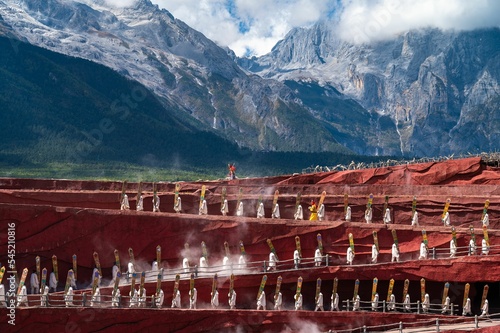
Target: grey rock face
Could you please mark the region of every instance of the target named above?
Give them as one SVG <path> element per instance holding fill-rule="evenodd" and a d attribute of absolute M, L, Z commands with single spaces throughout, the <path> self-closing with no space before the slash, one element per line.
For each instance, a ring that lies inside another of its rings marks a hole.
<path fill-rule="evenodd" d="M 445 32 L 435 29 L 410 31 L 391 40 L 371 44 L 357 45 L 342 41 L 336 37 L 333 27 L 320 22 L 311 28 L 292 30 L 268 55 L 238 62 L 246 69 L 266 77 L 300 82 L 305 79 L 316 82 L 321 86 L 335 88 L 341 94 L 353 99 L 366 109 L 377 114 L 389 117 L 394 124 L 395 136 L 393 132 L 378 133 L 384 138 L 378 142 L 383 153 L 397 153 L 393 147 L 398 146 L 399 154 L 423 156 L 498 150 L 500 146 L 496 135 L 499 131 L 497 120 L 499 116 L 500 29 L 496 28 L 464 32 Z M 328 121 L 329 114 L 316 114 L 321 119 Z M 369 142 L 369 136 L 363 139 Z"/>

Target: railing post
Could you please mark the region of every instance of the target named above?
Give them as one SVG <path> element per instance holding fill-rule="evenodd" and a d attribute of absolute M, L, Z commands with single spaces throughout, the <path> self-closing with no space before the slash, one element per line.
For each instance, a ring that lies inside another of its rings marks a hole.
<path fill-rule="evenodd" d="M 326 266 L 328 267 L 329 265 L 329 256 L 327 253 L 325 257 Z"/>
<path fill-rule="evenodd" d="M 434 246 L 432 249 L 432 255 L 433 259 L 436 259 L 436 250 Z"/>
<path fill-rule="evenodd" d="M 195 277 L 196 278 L 198 278 L 198 267 L 196 264 L 195 267 L 194 266 L 195 269 L 195 273 L 194 271 Z"/>
<path fill-rule="evenodd" d="M 417 301 L 417 314 L 420 314 L 420 301 Z"/>
<path fill-rule="evenodd" d="M 478 321 L 478 317 L 479 316 L 475 315 L 475 327 L 476 329 L 479 328 Z"/>
<path fill-rule="evenodd" d="M 439 322 L 439 318 L 436 318 L 436 332 L 440 333 L 438 332 L 440 332 Z"/>
<path fill-rule="evenodd" d="M 363 332 L 366 333 L 367 331 L 366 325 L 364 325 L 363 328 Z"/>
<path fill-rule="evenodd" d="M 350 305 L 349 299 L 347 299 L 346 307 L 346 311 L 349 311 Z"/>
<path fill-rule="evenodd" d="M 86 298 L 87 294 L 85 293 L 83 293 L 82 302 L 82 306 L 84 306 L 85 308 L 86 304 L 86 300 L 87 296 Z"/>
<path fill-rule="evenodd" d="M 450 307 L 451 311 L 451 314 L 453 317 L 454 313 L 454 305 L 455 304 L 451 303 L 451 309 Z"/>
<path fill-rule="evenodd" d="M 266 272 L 266 262 L 264 259 L 263 264 L 263 271 Z"/>
<path fill-rule="evenodd" d="M 403 333 L 403 325 L 402 321 L 400 321 L 399 326 L 399 332 L 402 333 Z"/>
<path fill-rule="evenodd" d="M 122 299 L 122 295 L 121 294 L 118 298 L 118 308 L 121 308 L 122 306 L 122 302 L 121 304 Z"/>
<path fill-rule="evenodd" d="M 386 302 L 387 301 L 383 300 L 383 311 L 385 314 L 386 310 Z"/>

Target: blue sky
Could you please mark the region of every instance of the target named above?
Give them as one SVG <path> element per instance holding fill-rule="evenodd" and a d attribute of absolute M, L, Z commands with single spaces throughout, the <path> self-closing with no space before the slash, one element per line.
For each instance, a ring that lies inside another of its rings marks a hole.
<path fill-rule="evenodd" d="M 294 27 L 308 27 L 319 20 L 335 18 L 336 29 L 340 37 L 356 43 L 361 43 L 390 38 L 409 29 L 425 27 L 435 27 L 444 29 L 468 30 L 480 27 L 500 26 L 500 0 L 150 0 L 174 15 L 222 46 L 228 46 L 239 56 L 261 55 L 265 54 Z"/>

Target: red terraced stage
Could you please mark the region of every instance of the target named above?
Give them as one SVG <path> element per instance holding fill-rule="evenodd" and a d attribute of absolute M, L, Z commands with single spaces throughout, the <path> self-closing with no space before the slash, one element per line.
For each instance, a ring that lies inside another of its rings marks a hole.
<path fill-rule="evenodd" d="M 74 253 L 78 256 L 78 286 L 83 287 L 90 285 L 94 251 L 99 252 L 104 278 L 109 280 L 114 259 L 113 250 L 118 249 L 122 262 L 121 270 L 126 272 L 127 250 L 133 248 L 139 269 L 149 270 L 158 244 L 162 247 L 162 268 L 180 270 L 184 245 L 190 243 L 190 262 L 199 260 L 201 240 L 207 244 L 210 264 L 220 262 L 224 254 L 223 242 L 228 241 L 233 262 L 237 261 L 240 240 L 244 242 L 248 261 L 262 262 L 268 259 L 269 251 L 266 239 L 271 239 L 281 260 L 291 260 L 295 246 L 294 237 L 300 235 L 303 257 L 313 257 L 317 245 L 316 234 L 322 233 L 324 251 L 329 257 L 329 266 L 293 268 L 292 264 L 279 266 L 280 271 L 267 273 L 268 279 L 265 290 L 268 301 L 268 310 L 272 308 L 274 288 L 279 274 L 283 277 L 282 289 L 285 309 L 292 310 L 297 278 L 303 276 L 304 309 L 314 310 L 315 279 L 322 278 L 325 308 L 329 309 L 333 277 L 339 278 L 339 295 L 342 300 L 352 299 L 355 279 L 359 279 L 361 300 L 370 301 L 372 278 L 378 277 L 380 298 L 385 300 L 389 278 L 397 280 L 393 292 L 401 303 L 403 280 L 410 280 L 409 294 L 414 301 L 420 298 L 419 279 L 425 278 L 427 291 L 432 299 L 440 303 L 444 282 L 452 283 L 449 297 L 461 308 L 464 283 L 470 283 L 473 312 L 478 315 L 483 285 L 490 284 L 490 312 L 499 306 L 499 274 L 500 248 L 495 248 L 500 220 L 500 170 L 487 166 L 478 157 L 444 162 L 397 166 L 384 168 L 260 178 L 181 183 L 182 214 L 173 213 L 174 183 L 157 183 L 157 189 L 161 202 L 161 213 L 152 213 L 152 183 L 142 184 L 145 212 L 134 211 L 138 183 L 128 183 L 126 189 L 132 211 L 119 211 L 122 182 L 16 179 L 0 178 L 0 235 L 0 262 L 7 263 L 6 233 L 8 223 L 16 223 L 16 262 L 19 272 L 23 267 L 33 270 L 36 256 L 41 256 L 41 266 L 51 270 L 51 256 L 57 255 L 59 262 L 59 286 L 61 290 Z M 93 331 L 112 327 L 121 331 L 158 330 L 162 327 L 183 332 L 204 331 L 281 331 L 287 328 L 295 332 L 311 321 L 322 331 L 403 321 L 409 317 L 426 319 L 430 315 L 362 312 L 363 316 L 345 311 L 335 315 L 310 311 L 258 312 L 244 309 L 254 309 L 256 295 L 263 273 L 258 263 L 250 274 L 236 274 L 237 310 L 188 310 L 57 308 L 32 307 L 19 309 L 16 329 L 75 324 Z M 469 225 L 475 226 L 478 249 L 482 240 L 481 217 L 485 200 L 489 199 L 489 235 L 492 248 L 488 256 L 459 256 L 454 259 L 447 258 L 452 229 L 442 226 L 441 216 L 446 198 L 451 198 L 450 214 L 452 225 L 457 228 L 458 247 L 466 247 L 470 238 Z M 326 191 L 326 221 L 293 221 L 296 194 L 301 191 L 305 215 L 311 199 L 317 200 L 322 191 Z M 424 227 L 427 232 L 430 248 L 436 248 L 437 259 L 417 260 Z M 198 277 L 196 283 L 200 304 L 208 303 L 212 280 L 208 277 Z M 381 251 L 377 265 L 370 264 L 372 231 L 377 231 Z M 397 230 L 402 262 L 391 264 L 392 229 Z M 197 215 L 201 185 L 207 186 L 208 217 Z M 345 264 L 349 232 L 354 235 L 356 254 L 353 267 Z M 221 307 L 227 308 L 228 277 L 221 274 L 219 281 Z M 373 210 L 373 225 L 364 223 L 364 211 L 370 193 L 374 193 Z M 270 219 L 274 190 L 280 191 L 279 201 L 282 219 Z M 410 226 L 412 197 L 417 195 L 420 227 Z M 393 224 L 382 225 L 382 212 L 386 194 L 389 200 Z M 220 216 L 220 203 L 223 186 L 228 190 L 229 216 Z M 243 191 L 245 217 L 233 217 L 240 187 Z M 344 194 L 348 194 L 352 213 L 352 223 L 343 222 Z M 256 206 L 261 194 L 264 198 L 266 219 L 256 219 Z M 162 282 L 166 305 L 170 305 L 173 280 Z M 183 307 L 187 307 L 188 278 L 182 278 L 180 285 Z M 146 285 L 148 295 L 153 294 L 156 284 L 150 281 Z M 120 286 L 122 295 L 128 294 L 130 286 Z M 93 312 L 92 325 L 84 314 Z M 101 288 L 104 295 L 112 293 L 110 288 Z M 30 297 L 30 306 L 40 303 Z M 52 317 L 61 318 L 61 324 L 52 321 Z"/>

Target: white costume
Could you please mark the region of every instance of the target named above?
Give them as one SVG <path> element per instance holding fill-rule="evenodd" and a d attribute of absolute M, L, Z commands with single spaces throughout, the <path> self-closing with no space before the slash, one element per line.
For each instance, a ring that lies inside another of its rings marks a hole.
<path fill-rule="evenodd" d="M 183 258 L 183 260 L 182 264 L 183 270 L 185 273 L 189 273 L 190 268 L 189 263 L 189 262 L 188 258 L 184 257 L 186 258 Z"/>
<path fill-rule="evenodd" d="M 298 250 L 296 249 L 293 254 L 294 264 L 295 269 L 298 269 L 301 261 L 300 255 Z"/>
<path fill-rule="evenodd" d="M 301 205 L 298 205 L 297 208 L 296 212 L 294 214 L 294 219 L 297 220 L 303 220 L 303 209 Z"/>
<path fill-rule="evenodd" d="M 243 203 L 241 200 L 237 208 L 236 215 L 237 216 L 241 217 L 242 215 L 243 217 Z"/>
<path fill-rule="evenodd" d="M 469 251 L 468 255 L 470 256 L 472 255 L 476 255 L 476 247 L 475 243 L 473 239 L 472 238 L 469 242 Z"/>
<path fill-rule="evenodd" d="M 208 267 L 208 265 L 205 257 L 201 256 L 203 257 L 200 257 L 199 265 L 200 271 L 206 271 L 206 269 L 204 269 Z"/>
<path fill-rule="evenodd" d="M 319 221 L 323 221 L 325 217 L 325 208 L 324 204 L 321 204 L 319 207 L 317 214 L 318 215 L 318 219 Z"/>
<path fill-rule="evenodd" d="M 303 302 L 303 297 L 301 293 L 294 295 L 295 305 L 295 310 L 302 310 Z"/>
<path fill-rule="evenodd" d="M 143 211 L 143 197 L 144 196 L 140 195 L 137 202 L 136 209 L 138 211 Z"/>
<path fill-rule="evenodd" d="M 324 311 L 323 299 L 323 295 L 320 291 L 316 300 L 316 304 L 315 311 L 322 310 L 320 311 Z"/>
<path fill-rule="evenodd" d="M 212 308 L 217 308 L 219 305 L 219 294 L 217 290 L 215 290 L 215 294 L 214 292 L 213 296 L 211 292 L 211 302 Z"/>
<path fill-rule="evenodd" d="M 357 295 L 354 301 L 353 307 L 353 311 L 358 311 L 360 308 L 360 297 L 361 296 Z"/>
<path fill-rule="evenodd" d="M 155 259 L 152 263 L 152 272 L 158 273 L 159 270 L 158 263 Z"/>
<path fill-rule="evenodd" d="M 371 303 L 372 311 L 378 311 L 379 296 L 378 293 L 376 293 Z"/>
<path fill-rule="evenodd" d="M 339 308 L 339 297 L 338 293 L 333 294 L 332 292 L 331 299 L 331 311 L 340 311 Z"/>
<path fill-rule="evenodd" d="M 281 310 L 282 302 L 282 294 L 280 291 L 276 297 L 275 295 L 275 301 L 274 310 Z"/>
<path fill-rule="evenodd" d="M 372 221 L 372 208 L 370 208 L 365 211 L 365 219 L 366 223 L 371 223 Z"/>
<path fill-rule="evenodd" d="M 396 307 L 395 300 L 396 300 L 394 294 L 391 293 L 389 302 L 388 302 L 387 306 L 387 310 L 390 311 L 395 311 Z"/>
<path fill-rule="evenodd" d="M 351 220 L 351 207 L 349 206 L 347 206 L 345 218 L 346 222 L 350 222 Z"/>
<path fill-rule="evenodd" d="M 117 289 L 113 296 L 112 297 L 112 307 L 119 307 L 120 301 L 120 295 L 121 297 L 120 289 Z"/>
<path fill-rule="evenodd" d="M 160 212 L 160 199 L 158 195 L 154 194 L 153 197 L 153 212 Z"/>
<path fill-rule="evenodd" d="M 172 300 L 171 308 L 181 308 L 181 297 L 180 292 L 177 288 L 175 295 Z"/>
<path fill-rule="evenodd" d="M 471 308 L 471 302 L 470 298 L 467 298 L 466 303 L 463 309 L 463 316 L 470 315 L 472 315 Z"/>
<path fill-rule="evenodd" d="M 265 310 L 266 308 L 266 296 L 264 291 L 262 291 L 259 298 L 257 300 L 257 310 L 261 310 L 259 309 Z"/>
<path fill-rule="evenodd" d="M 174 210 L 176 213 L 180 213 L 182 209 L 182 205 L 180 195 L 177 199 L 177 201 L 174 205 Z"/>
<path fill-rule="evenodd" d="M 422 303 L 422 307 L 423 313 L 428 313 L 430 306 L 430 301 L 429 294 L 426 293 L 424 297 L 424 301 Z"/>
<path fill-rule="evenodd" d="M 233 289 L 232 293 L 228 293 L 228 301 L 230 309 L 235 309 L 236 303 L 236 297 L 237 295 L 235 291 Z"/>
<path fill-rule="evenodd" d="M 225 216 L 227 215 L 229 211 L 228 208 L 228 203 L 227 199 L 224 199 L 223 206 L 222 204 L 221 211 L 222 215 Z"/>
<path fill-rule="evenodd" d="M 488 244 L 484 238 L 482 241 L 482 249 L 481 254 L 484 255 L 488 255 L 489 253 L 490 246 Z"/>
<path fill-rule="evenodd" d="M 257 218 L 263 218 L 265 217 L 264 204 L 261 202 L 258 207 L 257 214 Z"/>
<path fill-rule="evenodd" d="M 446 212 L 444 217 L 442 219 L 443 224 L 446 226 L 450 226 L 451 224 L 450 219 L 449 212 Z"/>
<path fill-rule="evenodd" d="M 319 248 L 318 247 L 315 251 L 314 259 L 315 265 L 316 267 L 321 266 L 322 261 L 322 257 L 321 252 Z"/>
<path fill-rule="evenodd" d="M 95 292 L 91 299 L 90 306 L 91 307 L 100 307 L 101 299 L 100 289 L 98 288 L 96 288 Z"/>
<path fill-rule="evenodd" d="M 146 305 L 147 296 L 146 294 L 146 290 L 143 286 L 141 290 L 141 287 L 139 291 L 138 303 L 138 307 L 145 307 Z M 142 295 L 141 297 L 141 293 L 142 291 Z"/>
<path fill-rule="evenodd" d="M 450 302 L 451 302 L 449 297 L 447 296 L 445 300 L 445 302 L 442 308 L 442 314 L 445 314 L 450 311 Z"/>
<path fill-rule="evenodd" d="M 69 287 L 67 292 L 65 296 L 65 305 L 66 307 L 71 306 L 73 306 L 73 294 L 74 296 L 73 288 L 71 287 Z"/>
<path fill-rule="evenodd" d="M 36 273 L 37 272 L 33 272 L 30 277 L 31 294 L 38 294 L 40 287 L 38 276 Z"/>
<path fill-rule="evenodd" d="M 409 294 L 406 294 L 405 299 L 403 303 L 404 311 L 407 312 L 411 312 L 411 307 L 410 298 Z"/>
<path fill-rule="evenodd" d="M 239 268 L 242 269 L 240 268 L 244 268 L 246 267 L 246 263 L 244 255 L 240 255 L 238 262 Z"/>
<path fill-rule="evenodd" d="M 423 260 L 427 259 L 428 255 L 427 247 L 426 246 L 424 242 L 422 240 L 420 247 L 420 251 L 419 260 Z"/>
<path fill-rule="evenodd" d="M 155 296 L 155 304 L 156 308 L 161 308 L 163 306 L 164 298 L 164 293 L 162 289 L 160 289 L 159 293 L 156 293 Z"/>
<path fill-rule="evenodd" d="M 208 213 L 207 204 L 205 199 L 204 199 L 201 204 L 199 208 L 199 215 L 207 215 Z"/>
<path fill-rule="evenodd" d="M 137 289 L 136 291 L 135 288 L 129 292 L 130 301 L 129 303 L 129 307 L 137 307 L 138 303 L 138 294 Z"/>
<path fill-rule="evenodd" d="M 48 304 L 48 299 L 49 287 L 47 286 L 46 285 L 40 297 L 40 305 L 43 306 L 47 306 Z"/>
<path fill-rule="evenodd" d="M 5 293 L 5 288 L 3 284 L 0 284 L 0 307 L 5 307 L 7 306 L 6 302 Z"/>
<path fill-rule="evenodd" d="M 51 272 L 49 278 L 49 293 L 52 288 L 53 292 L 56 292 L 57 288 L 57 283 L 56 277 L 54 272 Z"/>
<path fill-rule="evenodd" d="M 354 258 L 355 255 L 351 247 L 348 247 L 347 250 L 347 264 L 352 265 Z"/>
<path fill-rule="evenodd" d="M 386 208 L 386 209 L 383 220 L 384 224 L 388 224 L 391 223 L 390 209 L 388 208 Z"/>
<path fill-rule="evenodd" d="M 135 274 L 135 268 L 133 263 L 131 262 L 129 262 L 128 265 L 128 271 L 130 278 L 134 272 Z"/>
<path fill-rule="evenodd" d="M 483 306 L 481 310 L 482 310 L 482 312 L 480 316 L 479 317 L 481 318 L 487 316 L 489 316 L 489 303 L 487 299 L 486 299 Z"/>
<path fill-rule="evenodd" d="M 418 217 L 418 213 L 419 212 L 415 211 L 412 218 L 411 225 L 414 226 L 419 226 Z"/>
<path fill-rule="evenodd" d="M 374 243 L 372 246 L 372 253 L 371 262 L 373 263 L 377 263 L 378 256 L 379 252 L 377 249 L 376 245 Z"/>
<path fill-rule="evenodd" d="M 391 262 L 395 262 L 393 261 L 399 262 L 399 251 L 397 246 L 394 242 L 392 246 L 392 252 L 391 250 L 392 256 Z"/>
<path fill-rule="evenodd" d="M 25 285 L 23 285 L 20 292 L 17 296 L 17 307 L 20 307 L 21 305 L 26 306 L 28 306 L 27 289 Z"/>
<path fill-rule="evenodd" d="M 124 194 L 121 204 L 121 208 L 119 209 L 124 210 L 129 210 L 130 208 L 129 202 L 127 194 Z"/>
<path fill-rule="evenodd" d="M 457 247 L 453 239 L 451 240 L 450 241 L 450 258 L 454 258 L 456 255 Z"/>
<path fill-rule="evenodd" d="M 277 202 L 273 209 L 272 214 L 271 218 L 272 217 L 274 219 L 280 219 L 280 214 L 279 205 Z"/>
<path fill-rule="evenodd" d="M 275 270 L 276 268 L 276 264 L 277 260 L 276 255 L 272 252 L 270 252 L 269 257 L 269 261 L 267 270 Z"/>
<path fill-rule="evenodd" d="M 227 256 L 224 256 L 223 259 L 223 269 L 225 270 L 229 269 L 230 264 L 229 259 Z"/>
<path fill-rule="evenodd" d="M 488 213 L 486 213 L 483 218 L 482 221 L 483 226 L 484 226 L 488 227 L 489 225 L 489 217 Z"/>
<path fill-rule="evenodd" d="M 189 296 L 190 304 L 189 309 L 196 309 L 197 295 L 197 289 L 195 288 L 192 289 L 194 290 L 189 290 Z M 192 294 L 194 295 L 191 295 Z"/>

